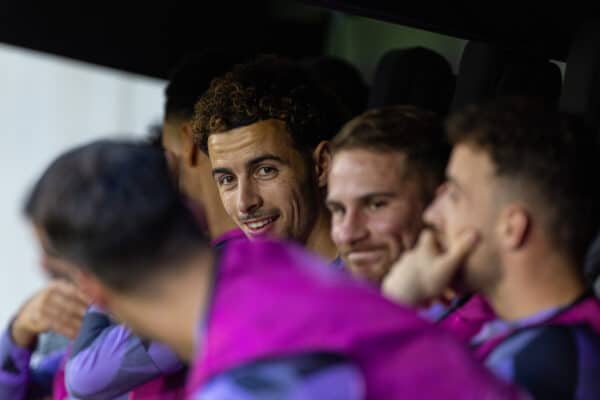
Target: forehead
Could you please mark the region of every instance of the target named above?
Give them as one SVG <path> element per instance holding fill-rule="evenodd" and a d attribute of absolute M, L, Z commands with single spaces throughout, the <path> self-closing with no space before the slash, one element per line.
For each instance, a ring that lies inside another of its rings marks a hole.
<path fill-rule="evenodd" d="M 211 134 L 208 139 L 208 146 L 209 154 L 213 167 L 225 167 L 232 168 L 237 165 L 243 165 L 248 161 L 265 154 L 269 154 L 277 156 L 285 160 L 289 160 L 292 155 L 297 154 L 293 144 L 292 138 L 283 121 L 270 119 L 221 133 Z"/>
<path fill-rule="evenodd" d="M 408 173 L 406 155 L 401 152 L 380 152 L 357 149 L 343 150 L 334 155 L 331 169 L 329 175 L 329 195 L 331 199 L 339 197 L 359 197 L 366 194 L 381 192 L 396 192 L 407 187 L 405 178 Z"/>
<path fill-rule="evenodd" d="M 487 152 L 473 145 L 467 144 L 458 144 L 453 148 L 448 167 L 448 176 L 458 183 L 468 187 L 471 186 L 476 187 L 481 184 L 488 182 L 494 177 L 494 167 L 491 158 Z"/>

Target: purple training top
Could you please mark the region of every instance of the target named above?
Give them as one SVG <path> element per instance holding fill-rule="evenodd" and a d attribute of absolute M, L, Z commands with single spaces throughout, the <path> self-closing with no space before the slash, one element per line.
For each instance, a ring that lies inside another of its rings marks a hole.
<path fill-rule="evenodd" d="M 218 263 L 211 305 L 198 338 L 198 351 L 188 383 L 189 398 L 198 396 L 222 375 L 250 364 L 272 359 L 282 359 L 317 353 L 338 356 L 359 368 L 365 385 L 366 399 L 506 399 L 519 398 L 520 394 L 513 388 L 494 378 L 490 372 L 472 357 L 468 350 L 450 334 L 424 321 L 413 311 L 387 301 L 375 290 L 333 269 L 294 245 L 261 240 L 251 242 L 239 241 L 231 243 L 224 248 Z"/>

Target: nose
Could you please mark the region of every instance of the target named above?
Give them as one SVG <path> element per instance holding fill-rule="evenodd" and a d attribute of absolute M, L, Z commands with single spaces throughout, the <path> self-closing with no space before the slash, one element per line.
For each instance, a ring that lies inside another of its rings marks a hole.
<path fill-rule="evenodd" d="M 348 210 L 342 217 L 338 219 L 334 218 L 332 226 L 332 238 L 338 246 L 346 246 L 351 245 L 367 237 L 368 235 L 368 231 L 365 220 L 360 212 L 352 210 Z"/>
<path fill-rule="evenodd" d="M 239 213 L 244 214 L 251 213 L 262 207 L 263 203 L 262 198 L 256 185 L 251 182 L 253 181 L 240 181 L 238 184 L 238 195 L 237 204 Z"/>
<path fill-rule="evenodd" d="M 436 196 L 429 206 L 425 210 L 423 215 L 423 219 L 426 224 L 435 227 L 440 228 L 443 224 L 442 202 L 447 188 L 445 184 L 443 184 L 436 190 Z"/>

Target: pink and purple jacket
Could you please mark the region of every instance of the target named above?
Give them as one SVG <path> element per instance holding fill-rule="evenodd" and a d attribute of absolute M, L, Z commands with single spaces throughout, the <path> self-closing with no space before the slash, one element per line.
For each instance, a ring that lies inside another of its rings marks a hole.
<path fill-rule="evenodd" d="M 241 241 L 228 244 L 224 249 L 216 267 L 216 278 L 208 314 L 201 324 L 197 344 L 198 352 L 188 382 L 188 396 L 198 398 L 211 383 L 230 371 L 257 362 L 316 353 L 337 355 L 355 365 L 362 375 L 366 399 L 502 399 L 520 398 L 521 394 L 512 387 L 494 378 L 490 372 L 479 363 L 465 347 L 450 334 L 424 321 L 413 311 L 387 301 L 375 290 L 331 268 L 294 245 L 259 240 L 251 242 Z"/>

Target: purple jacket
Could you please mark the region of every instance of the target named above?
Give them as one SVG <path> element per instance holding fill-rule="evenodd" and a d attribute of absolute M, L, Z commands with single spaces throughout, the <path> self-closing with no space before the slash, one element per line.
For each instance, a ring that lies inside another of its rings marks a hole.
<path fill-rule="evenodd" d="M 168 347 L 159 343 L 143 341 L 123 325 L 114 324 L 106 314 L 96 307 L 92 307 L 85 316 L 80 333 L 74 344 L 71 357 L 66 367 L 66 383 L 70 394 L 81 400 L 101 400 L 110 399 L 123 395 L 157 377 L 177 373 L 185 366 Z"/>
<path fill-rule="evenodd" d="M 113 323 L 104 311 L 96 307 L 92 307 L 86 316 L 79 336 L 76 341 L 72 357 L 67 366 L 67 385 L 71 393 L 81 400 L 102 400 L 130 392 L 130 399 L 156 399 L 167 400 L 181 398 L 181 388 L 183 388 L 184 365 L 168 347 L 159 343 L 143 341 L 124 326 Z M 213 242 L 213 246 L 220 247 L 229 242 L 246 238 L 241 229 L 234 229 L 224 234 Z"/>
<path fill-rule="evenodd" d="M 237 241 L 226 246 L 220 259 L 211 306 L 206 321 L 206 329 L 197 340 L 198 351 L 188 383 L 188 394 L 193 397 L 212 379 L 230 370 L 256 361 L 314 352 L 338 354 L 358 366 L 364 377 L 367 399 L 418 399 L 429 398 L 458 399 L 512 399 L 520 396 L 515 389 L 497 380 L 451 335 L 422 320 L 412 311 L 387 301 L 374 289 L 355 281 L 293 245 L 258 240 L 253 242 Z"/>
<path fill-rule="evenodd" d="M 32 350 L 15 345 L 10 335 L 10 327 L 3 332 L 0 341 L 0 399 L 20 400 L 40 398 L 53 394 L 55 399 L 64 400 L 64 382 L 59 373 L 66 358 L 66 349 L 57 350 L 45 355 L 35 367 L 31 367 Z"/>
<path fill-rule="evenodd" d="M 553 307 L 516 321 L 504 321 L 499 319 L 486 323 L 477 335 L 472 338 L 470 345 L 474 346 L 477 357 L 484 361 L 486 366 L 500 378 L 518 385 L 529 392 L 534 399 L 566 399 L 591 400 L 600 399 L 600 381 L 597 376 L 600 371 L 600 302 L 588 293 L 567 307 Z"/>
<path fill-rule="evenodd" d="M 600 303 L 598 299 L 592 296 L 587 296 L 572 305 L 563 309 L 558 309 L 549 316 L 533 323 L 525 324 L 513 329 L 509 329 L 505 332 L 495 336 L 487 340 L 477 347 L 476 352 L 478 358 L 484 360 L 499 346 L 506 340 L 520 331 L 546 326 L 585 326 L 597 335 L 600 335 Z"/>
<path fill-rule="evenodd" d="M 495 313 L 486 301 L 479 294 L 474 294 L 463 304 L 449 313 L 442 319 L 438 323 L 438 325 L 448 330 L 464 341 L 468 343 L 473 336 L 477 334 L 484 324 L 497 318 Z"/>

